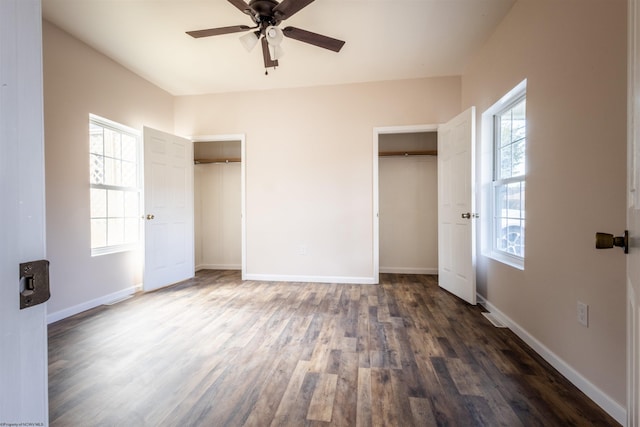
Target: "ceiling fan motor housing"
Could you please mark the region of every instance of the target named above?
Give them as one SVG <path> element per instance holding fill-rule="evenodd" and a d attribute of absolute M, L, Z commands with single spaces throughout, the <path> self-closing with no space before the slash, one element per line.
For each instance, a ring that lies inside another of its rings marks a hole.
<path fill-rule="evenodd" d="M 281 22 L 283 17 L 278 12 L 273 10 L 279 3 L 274 0 L 251 0 L 249 3 L 254 21 L 263 28 L 270 26 L 276 26 Z"/>

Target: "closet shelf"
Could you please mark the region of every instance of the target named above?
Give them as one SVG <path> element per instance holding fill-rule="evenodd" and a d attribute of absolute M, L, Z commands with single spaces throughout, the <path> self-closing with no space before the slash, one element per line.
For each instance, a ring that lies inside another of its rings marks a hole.
<path fill-rule="evenodd" d="M 196 164 L 200 164 L 219 163 L 234 163 L 241 162 L 241 158 L 217 158 L 215 159 L 195 159 L 194 162 Z"/>
<path fill-rule="evenodd" d="M 417 151 L 391 151 L 379 152 L 380 157 L 403 156 L 437 156 L 437 150 L 419 150 Z"/>

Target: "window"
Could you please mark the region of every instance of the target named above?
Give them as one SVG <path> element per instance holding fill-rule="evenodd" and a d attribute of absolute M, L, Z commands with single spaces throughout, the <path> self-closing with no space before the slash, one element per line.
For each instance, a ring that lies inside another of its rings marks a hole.
<path fill-rule="evenodd" d="M 90 161 L 90 201 L 91 245 L 92 255 L 97 255 L 133 249 L 138 244 L 140 235 L 140 173 L 139 136 L 137 131 L 91 114 L 89 131 Z"/>
<path fill-rule="evenodd" d="M 525 178 L 526 124 L 525 116 L 526 108 L 526 99 L 522 97 L 494 116 L 494 179 L 493 183 L 494 207 L 494 249 L 523 259 L 525 251 Z"/>
<path fill-rule="evenodd" d="M 483 224 L 485 237 L 483 246 L 487 256 L 521 269 L 524 268 L 526 226 L 525 215 L 526 163 L 526 79 L 482 115 L 484 132 L 483 143 L 492 149 L 485 151 L 492 154 L 492 158 L 486 158 L 483 163 L 490 173 L 482 179 L 487 183 L 483 203 L 491 213 Z"/>

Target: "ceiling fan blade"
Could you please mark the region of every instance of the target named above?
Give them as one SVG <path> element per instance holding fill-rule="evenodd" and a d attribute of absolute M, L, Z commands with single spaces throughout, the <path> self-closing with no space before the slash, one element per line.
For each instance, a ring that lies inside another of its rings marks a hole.
<path fill-rule="evenodd" d="M 296 13 L 314 1 L 315 0 L 282 0 L 282 2 L 276 6 L 273 10 L 282 20 L 289 18 Z"/>
<path fill-rule="evenodd" d="M 273 67 L 277 67 L 278 65 L 278 61 L 276 60 L 272 60 L 270 55 L 268 42 L 265 37 L 261 38 L 264 62 L 265 68 Z"/>
<path fill-rule="evenodd" d="M 296 40 L 310 44 L 336 52 L 339 52 L 345 43 L 346 42 L 340 40 L 308 31 L 293 27 L 287 27 L 283 29 L 283 34 L 288 37 Z"/>
<path fill-rule="evenodd" d="M 232 4 L 238 9 L 244 13 L 250 14 L 251 10 L 248 4 L 243 0 L 227 0 Z"/>
<path fill-rule="evenodd" d="M 201 30 L 189 31 L 185 33 L 195 38 L 205 37 L 219 35 L 227 34 L 246 31 L 256 27 L 251 27 L 244 25 L 237 25 L 235 26 L 224 27 Z"/>

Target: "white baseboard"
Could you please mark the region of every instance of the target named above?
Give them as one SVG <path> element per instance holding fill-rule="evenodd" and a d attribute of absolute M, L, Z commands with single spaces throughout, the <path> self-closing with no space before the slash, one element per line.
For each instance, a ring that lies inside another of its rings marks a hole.
<path fill-rule="evenodd" d="M 375 284 L 376 282 L 372 277 L 354 277 L 332 276 L 309 276 L 287 275 L 254 274 L 246 274 L 243 280 L 270 281 L 299 282 L 326 283 L 360 284 Z"/>
<path fill-rule="evenodd" d="M 47 325 L 55 322 L 101 305 L 108 304 L 120 300 L 137 292 L 141 288 L 138 286 L 133 286 L 126 289 L 113 293 L 88 301 L 47 315 Z"/>
<path fill-rule="evenodd" d="M 584 377 L 570 365 L 554 353 L 510 318 L 503 313 L 478 293 L 477 297 L 478 302 L 488 310 L 543 358 L 586 395 L 623 426 L 625 426 L 627 420 L 626 409 Z"/>
<path fill-rule="evenodd" d="M 241 264 L 200 264 L 195 267 L 195 271 L 198 271 L 206 269 L 211 270 L 241 270 L 242 268 Z"/>
<path fill-rule="evenodd" d="M 382 267 L 378 268 L 380 273 L 384 273 L 407 274 L 417 274 L 434 275 L 438 275 L 438 268 L 416 268 L 394 267 Z"/>

